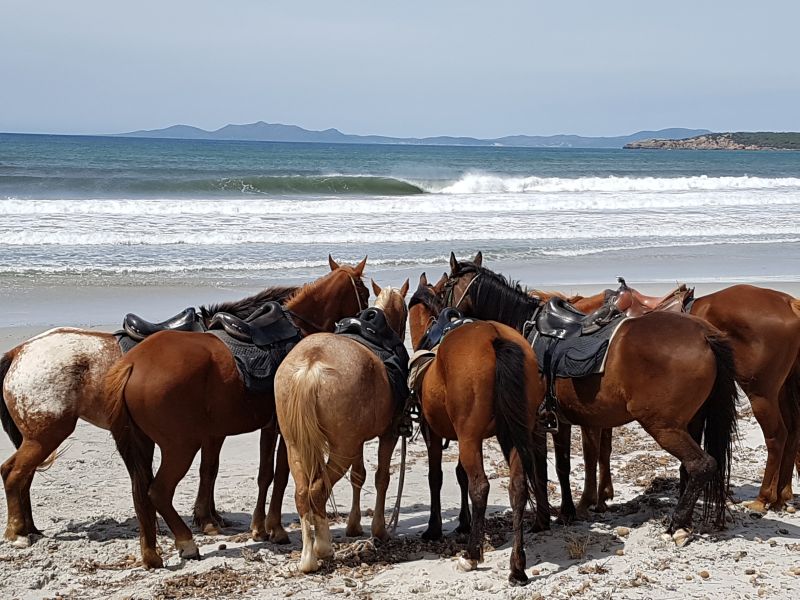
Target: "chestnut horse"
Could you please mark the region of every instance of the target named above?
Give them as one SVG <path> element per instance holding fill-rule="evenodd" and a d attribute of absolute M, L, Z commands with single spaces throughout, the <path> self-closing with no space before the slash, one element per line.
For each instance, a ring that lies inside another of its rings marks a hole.
<path fill-rule="evenodd" d="M 604 373 L 573 379 L 559 378 L 556 385 L 560 408 L 568 423 L 607 428 L 637 420 L 661 447 L 679 460 L 687 477 L 668 528 L 670 534 L 691 527 L 693 509 L 702 491 L 705 497 L 704 520 L 711 518 L 719 525 L 723 523 L 730 473 L 730 459 L 736 431 L 736 392 L 732 351 L 724 335 L 702 319 L 670 312 L 653 312 L 622 323 L 609 349 Z M 480 252 L 473 262 L 460 262 L 451 254 L 451 268 L 446 295 L 449 300 L 457 299 L 465 313 L 480 318 L 494 318 L 520 330 L 541 305 L 537 298 L 532 298 L 517 284 L 483 267 Z M 557 470 L 562 491 L 561 518 L 569 521 L 575 514 L 569 482 L 569 449 L 570 425 L 563 422 L 555 438 Z"/>
<path fill-rule="evenodd" d="M 143 564 L 148 568 L 162 567 L 164 563 L 156 549 L 156 510 L 161 514 L 175 537 L 175 544 L 182 558 L 199 558 L 199 551 L 189 529 L 175 510 L 172 501 L 176 486 L 185 475 L 200 447 L 209 439 L 218 439 L 270 426 L 272 443 L 262 444 L 262 464 L 273 456 L 264 454 L 264 449 L 273 449 L 276 432 L 273 391 L 258 393 L 245 390 L 231 351 L 218 337 L 205 333 L 179 333 L 164 331 L 152 335 L 123 357 L 106 375 L 105 391 L 112 406 L 111 430 L 120 453 L 131 476 L 134 505 L 139 522 Z M 370 296 L 361 279 L 366 257 L 357 267 L 339 266 L 330 258 L 332 272 L 301 289 L 284 305 L 303 335 L 332 330 L 337 319 L 356 314 Z M 152 464 L 155 443 L 161 450 L 161 465 L 153 478 Z M 259 477 L 259 494 L 265 493 L 261 486 L 270 484 Z M 283 530 L 279 521 L 274 527 Z"/>
<path fill-rule="evenodd" d="M 800 474 L 800 449 L 797 444 L 800 433 L 800 300 L 779 291 L 747 285 L 735 285 L 697 299 L 691 306 L 690 314 L 704 319 L 726 334 L 734 352 L 737 380 L 749 399 L 755 416 L 763 432 L 767 448 L 767 461 L 758 497 L 745 505 L 752 510 L 762 512 L 768 508 L 780 510 L 792 499 L 792 473 L 795 466 Z M 584 451 L 587 456 L 587 482 L 578 510 L 594 505 L 603 510 L 607 499 L 614 498 L 610 472 L 611 430 L 584 430 Z M 594 485 L 595 467 L 599 456 L 600 484 Z M 587 311 L 599 307 L 600 301 L 594 306 L 586 306 Z"/>
<path fill-rule="evenodd" d="M 364 442 L 379 437 L 378 464 L 375 476 L 376 498 L 371 530 L 372 536 L 380 540 L 388 540 L 384 512 L 391 459 L 398 437 L 394 422 L 399 402 L 404 403 L 406 398 L 395 398 L 384 365 L 374 352 L 353 339 L 329 333 L 320 333 L 306 337 L 293 348 L 277 370 L 275 378 L 275 405 L 281 434 L 288 447 L 289 463 L 295 483 L 295 501 L 301 520 L 303 546 L 299 570 L 305 573 L 319 570 L 318 559 L 327 559 L 333 555 L 326 505 L 333 486 L 350 468 L 353 497 L 346 529 L 346 536 L 362 535 L 360 500 L 361 489 L 366 478 L 363 456 Z M 374 306 L 384 311 L 387 323 L 402 341 L 405 337 L 407 310 L 404 299 L 409 287 L 407 280 L 399 290 L 389 287 L 381 289 L 373 282 L 377 299 Z M 312 537 L 312 524 L 316 534 Z"/>
<path fill-rule="evenodd" d="M 531 484 L 536 500 L 536 530 L 550 529 L 550 518 L 546 482 L 546 447 L 544 435 L 536 430 L 538 408 L 545 395 L 535 356 L 524 338 L 511 328 L 499 323 L 487 321 L 464 324 L 446 335 L 423 374 L 419 375 L 414 383 L 427 431 L 431 512 L 428 528 L 422 537 L 426 539 L 439 539 L 442 534 L 440 491 L 442 483 L 442 440 L 458 440 L 459 469 L 463 469 L 472 505 L 470 534 L 465 557 L 459 559 L 459 568 L 467 571 L 474 570 L 482 559 L 485 514 L 489 490 L 489 482 L 484 471 L 482 441 L 496 435 L 510 469 L 509 495 L 513 513 L 514 542 L 511 556 L 509 582 L 522 585 L 527 581 L 523 531 L 523 515 Z M 409 305 L 412 342 L 416 349 L 442 305 L 423 274 Z"/>
<path fill-rule="evenodd" d="M 42 464 L 54 459 L 58 448 L 74 430 L 79 418 L 107 430 L 110 426 L 110 407 L 102 393 L 102 383 L 107 370 L 123 356 L 117 338 L 111 333 L 74 328 L 60 327 L 45 332 L 17 346 L 0 357 L 0 419 L 6 432 L 17 450 L 4 462 L 1 468 L 7 502 L 8 522 L 4 537 L 16 547 L 30 546 L 33 536 L 42 534 L 35 526 L 31 508 L 30 489 L 35 472 Z M 203 448 L 200 472 L 200 483 L 194 516 L 196 523 L 203 529 L 217 528 L 223 521 L 214 508 L 213 487 L 219 460 L 219 446 L 213 441 Z M 215 312 L 228 312 L 244 319 L 268 301 L 282 302 L 295 291 L 296 287 L 273 287 L 240 301 L 223 303 L 200 308 L 203 321 L 207 327 Z"/>

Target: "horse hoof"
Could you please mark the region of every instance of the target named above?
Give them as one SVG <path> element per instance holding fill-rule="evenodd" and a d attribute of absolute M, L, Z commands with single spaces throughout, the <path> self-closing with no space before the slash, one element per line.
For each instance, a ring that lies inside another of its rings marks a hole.
<path fill-rule="evenodd" d="M 478 561 L 474 559 L 469 559 L 461 555 L 458 560 L 457 565 L 458 569 L 463 572 L 470 572 L 476 570 L 478 565 Z"/>
<path fill-rule="evenodd" d="M 183 542 L 176 542 L 176 546 L 178 550 L 179 557 L 188 560 L 200 560 L 201 556 L 198 548 L 194 541 L 191 540 Z"/>
<path fill-rule="evenodd" d="M 269 537 L 269 541 L 275 544 L 281 545 L 288 544 L 290 541 L 288 534 L 285 530 L 281 528 L 282 529 L 273 529 Z"/>
<path fill-rule="evenodd" d="M 19 535 L 12 538 L 14 539 L 9 540 L 12 547 L 22 549 L 30 547 L 32 545 L 32 541 L 31 536 L 27 535 L 23 536 Z"/>
<path fill-rule="evenodd" d="M 318 571 L 319 569 L 319 564 L 316 558 L 312 554 L 312 556 L 302 559 L 300 562 L 299 568 L 301 572 L 306 574 Z"/>
<path fill-rule="evenodd" d="M 270 537 L 268 533 L 264 530 L 258 529 L 251 529 L 251 536 L 254 541 L 261 542 L 269 541 Z"/>
<path fill-rule="evenodd" d="M 201 529 L 202 533 L 206 535 L 213 536 L 222 535 L 221 528 L 217 524 L 213 523 L 206 523 Z"/>
<path fill-rule="evenodd" d="M 154 550 L 150 550 L 143 553 L 142 560 L 143 565 L 147 570 L 164 568 L 163 562 L 162 558 L 158 552 Z"/>
<path fill-rule="evenodd" d="M 530 582 L 526 574 L 522 571 L 523 572 L 513 572 L 509 575 L 508 580 L 510 585 L 517 587 L 525 586 Z"/>
<path fill-rule="evenodd" d="M 753 500 L 755 501 L 744 502 L 742 503 L 745 508 L 753 512 L 762 513 L 766 513 L 767 509 L 765 503 L 760 500 Z"/>
<path fill-rule="evenodd" d="M 689 543 L 691 539 L 691 533 L 687 529 L 681 528 L 672 535 L 672 539 L 677 547 L 682 547 Z"/>
<path fill-rule="evenodd" d="M 350 526 L 346 527 L 345 535 L 348 537 L 363 537 L 363 528 L 359 523 L 358 525 Z"/>
<path fill-rule="evenodd" d="M 431 530 L 430 528 L 421 534 L 421 539 L 428 541 L 436 541 L 441 540 L 443 536 L 441 529 L 437 530 Z"/>

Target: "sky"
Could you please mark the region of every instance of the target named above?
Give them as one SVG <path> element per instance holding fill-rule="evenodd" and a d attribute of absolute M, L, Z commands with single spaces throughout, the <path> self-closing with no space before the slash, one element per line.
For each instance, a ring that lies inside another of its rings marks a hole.
<path fill-rule="evenodd" d="M 142 0 L 124 3 L 105 0 L 0 0 L 0 131 L 46 133 L 110 133 L 186 124 L 213 130 L 228 123 L 279 122 L 315 129 L 335 127 L 347 133 L 401 136 L 459 135 L 493 137 L 514 134 L 546 135 L 550 134 L 615 135 L 668 127 L 708 128 L 715 131 L 800 130 L 800 62 L 796 44 L 800 5 L 796 0 L 722 1 L 573 0 L 566 2 L 530 0 L 405 0 L 398 2 L 363 0 L 273 2 L 266 0 Z"/>

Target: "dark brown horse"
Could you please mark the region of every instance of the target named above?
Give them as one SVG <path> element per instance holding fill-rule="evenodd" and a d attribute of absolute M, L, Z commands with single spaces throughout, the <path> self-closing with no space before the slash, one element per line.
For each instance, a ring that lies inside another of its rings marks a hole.
<path fill-rule="evenodd" d="M 31 507 L 30 490 L 35 471 L 44 463 L 55 458 L 57 449 L 74 430 L 79 419 L 109 430 L 111 409 L 102 393 L 103 378 L 111 366 L 123 356 L 117 339 L 112 333 L 67 327 L 60 327 L 45 332 L 17 346 L 0 357 L 0 422 L 17 449 L 1 467 L 6 493 L 8 518 L 5 538 L 18 547 L 28 546 L 39 532 L 34 523 Z M 194 514 L 195 521 L 203 531 L 217 532 L 223 521 L 214 508 L 213 488 L 219 461 L 221 440 L 210 440 L 203 448 L 200 470 L 200 484 Z M 227 312 L 244 319 L 268 301 L 283 302 L 296 291 L 296 287 L 279 286 L 270 288 L 242 300 L 201 307 L 202 321 L 207 328 L 215 312 Z"/>
<path fill-rule="evenodd" d="M 579 379 L 558 379 L 556 388 L 561 410 L 568 423 L 609 428 L 637 420 L 661 447 L 679 460 L 688 477 L 667 530 L 671 533 L 690 527 L 694 506 L 701 492 L 705 492 L 704 518 L 713 518 L 718 525 L 723 522 L 730 472 L 730 457 L 736 430 L 736 393 L 732 352 L 723 334 L 700 319 L 675 313 L 655 312 L 622 323 L 609 349 L 604 372 Z M 539 308 L 539 299 L 532 298 L 518 285 L 483 267 L 480 254 L 471 262 L 460 262 L 452 255 L 446 298 L 459 302 L 463 311 L 478 318 L 493 318 L 520 330 Z M 563 424 L 555 438 L 557 469 L 562 490 L 562 518 L 568 520 L 574 516 L 569 481 L 569 425 Z"/>
<path fill-rule="evenodd" d="M 262 444 L 262 461 L 271 461 L 277 432 L 273 390 L 256 394 L 245 389 L 231 352 L 218 337 L 205 333 L 175 333 L 167 331 L 149 337 L 126 355 L 110 370 L 106 378 L 105 389 L 113 404 L 111 430 L 132 480 L 134 504 L 139 522 L 143 564 L 149 568 L 161 567 L 164 563 L 156 549 L 156 510 L 162 515 L 174 536 L 179 555 L 184 558 L 199 558 L 199 552 L 189 529 L 175 510 L 172 501 L 176 486 L 185 475 L 200 447 L 207 441 L 271 426 L 273 434 L 271 442 Z M 286 304 L 287 310 L 303 334 L 331 331 L 336 321 L 346 316 L 355 315 L 367 302 L 369 294 L 361 279 L 366 259 L 355 267 L 340 266 L 331 259 L 331 273 L 298 291 Z M 161 450 L 161 465 L 153 478 L 152 462 L 155 443 Z M 259 487 L 270 484 L 259 477 Z M 267 491 L 259 489 L 260 498 Z"/>
<path fill-rule="evenodd" d="M 701 317 L 725 333 L 734 351 L 737 380 L 749 399 L 755 416 L 763 432 L 767 448 L 767 461 L 761 487 L 757 498 L 745 505 L 760 512 L 770 508 L 781 510 L 793 497 L 791 484 L 793 467 L 800 469 L 798 438 L 800 434 L 800 300 L 779 291 L 747 285 L 735 285 L 697 299 L 691 307 L 690 314 Z M 584 430 L 584 451 L 587 458 L 587 483 L 578 510 L 594 505 L 603 510 L 607 499 L 614 498 L 610 472 L 611 431 Z M 592 485 L 598 458 L 600 469 L 599 485 Z"/>
<path fill-rule="evenodd" d="M 549 509 L 546 486 L 546 447 L 543 434 L 536 432 L 536 414 L 544 395 L 535 356 L 522 336 L 511 328 L 496 322 L 472 322 L 448 333 L 425 368 L 415 379 L 413 386 L 421 404 L 423 417 L 428 431 L 429 479 L 431 494 L 431 513 L 428 528 L 422 537 L 437 540 L 442 534 L 440 491 L 442 483 L 442 440 L 458 440 L 459 468 L 463 470 L 473 508 L 466 556 L 459 559 L 459 568 L 467 571 L 476 569 L 482 558 L 485 513 L 489 490 L 489 483 L 483 468 L 482 440 L 496 435 L 510 468 L 509 495 L 513 512 L 514 538 L 509 579 L 514 585 L 527 582 L 525 553 L 523 539 L 523 512 L 529 496 L 528 483 L 533 486 L 537 509 L 536 529 L 549 529 Z M 410 302 L 410 325 L 413 344 L 417 347 L 433 319 L 438 315 L 441 304 L 423 274 L 418 288 Z"/>

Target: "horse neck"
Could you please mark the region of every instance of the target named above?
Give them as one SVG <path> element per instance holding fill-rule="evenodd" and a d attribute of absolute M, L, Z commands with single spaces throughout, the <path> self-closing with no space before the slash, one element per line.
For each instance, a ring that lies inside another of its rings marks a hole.
<path fill-rule="evenodd" d="M 431 321 L 432 315 L 425 306 L 421 304 L 417 304 L 410 308 L 408 316 L 410 324 L 412 347 L 416 349 Z"/>
<path fill-rule="evenodd" d="M 287 310 L 297 316 L 299 321 L 298 325 L 305 334 L 333 331 L 336 321 L 350 315 L 342 306 L 340 293 L 336 293 L 335 284 L 324 286 L 314 283 L 303 288 L 286 303 Z M 356 291 L 351 289 L 351 282 L 346 280 L 347 288 L 343 291 L 344 295 L 349 292 L 355 297 Z"/>
<path fill-rule="evenodd" d="M 516 290 L 507 284 L 495 283 L 488 289 L 488 293 L 481 293 L 483 289 L 481 285 L 470 297 L 473 308 L 473 316 L 482 319 L 494 320 L 500 322 L 516 329 L 521 329 L 526 321 L 530 319 L 539 303 L 537 299 L 529 297 L 526 293 Z"/>

